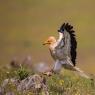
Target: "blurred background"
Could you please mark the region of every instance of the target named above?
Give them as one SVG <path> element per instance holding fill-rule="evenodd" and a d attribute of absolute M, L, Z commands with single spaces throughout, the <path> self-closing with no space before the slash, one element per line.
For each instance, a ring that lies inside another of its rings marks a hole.
<path fill-rule="evenodd" d="M 49 37 L 47 36 L 53 35 L 57 37 L 57 31 L 60 26 L 63 22 L 68 22 L 72 25 L 74 26 L 74 30 L 76 31 L 78 46 L 77 50 L 78 54 L 77 59 L 77 65 L 84 70 L 89 73 L 95 74 L 95 26 L 95 0 L 0 0 L 0 65 L 8 64 L 14 57 L 22 58 L 26 56 L 31 56 L 32 58 L 32 62 L 35 64 L 39 62 L 45 62 L 49 64 L 53 64 L 53 62 L 54 62 L 49 53 L 48 48 L 43 46 L 42 43 Z"/>

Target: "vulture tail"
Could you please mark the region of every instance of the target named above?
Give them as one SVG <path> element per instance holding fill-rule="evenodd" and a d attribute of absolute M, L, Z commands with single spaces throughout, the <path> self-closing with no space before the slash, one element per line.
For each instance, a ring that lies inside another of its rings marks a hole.
<path fill-rule="evenodd" d="M 82 77 L 89 79 L 91 79 L 91 77 L 82 70 L 79 68 L 75 66 L 73 66 L 71 61 L 69 57 L 67 59 L 67 64 L 64 64 L 63 67 L 70 70 L 75 71 L 75 73 L 76 73 Z"/>
<path fill-rule="evenodd" d="M 90 79 L 90 76 L 89 76 L 83 71 L 79 68 L 78 67 L 74 67 L 75 71 L 82 77 L 89 79 Z"/>

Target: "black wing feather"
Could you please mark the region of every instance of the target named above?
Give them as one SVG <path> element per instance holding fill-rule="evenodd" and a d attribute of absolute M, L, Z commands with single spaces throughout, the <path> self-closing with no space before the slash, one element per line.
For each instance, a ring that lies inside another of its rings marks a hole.
<path fill-rule="evenodd" d="M 59 30 L 57 31 L 63 33 L 64 33 L 64 29 L 65 30 L 70 34 L 71 42 L 71 48 L 70 52 L 71 56 L 71 60 L 74 66 L 76 65 L 76 61 L 77 51 L 76 53 L 77 43 L 76 38 L 74 33 L 76 32 L 73 30 L 73 26 L 69 25 L 69 23 L 63 23 Z"/>

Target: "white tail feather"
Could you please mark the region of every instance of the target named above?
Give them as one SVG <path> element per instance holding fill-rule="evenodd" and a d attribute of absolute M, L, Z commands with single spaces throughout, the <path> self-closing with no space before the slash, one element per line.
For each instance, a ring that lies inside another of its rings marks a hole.
<path fill-rule="evenodd" d="M 85 78 L 90 79 L 90 75 L 89 77 L 88 75 L 83 72 L 85 71 L 83 71 L 79 68 L 75 66 L 72 65 L 72 62 L 71 62 L 69 57 L 67 57 L 67 62 L 69 66 L 70 69 L 75 71 L 81 76 Z"/>
<path fill-rule="evenodd" d="M 77 71 L 77 73 L 81 76 L 85 78 L 90 79 L 90 75 L 89 77 L 88 75 L 83 72 L 85 71 L 83 71 L 79 68 L 78 67 L 74 67 L 75 71 Z"/>

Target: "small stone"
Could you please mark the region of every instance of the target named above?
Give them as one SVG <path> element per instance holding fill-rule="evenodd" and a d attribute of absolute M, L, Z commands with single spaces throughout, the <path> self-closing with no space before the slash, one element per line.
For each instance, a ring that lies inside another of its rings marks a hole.
<path fill-rule="evenodd" d="M 14 92 L 7 92 L 6 95 L 15 95 Z"/>

